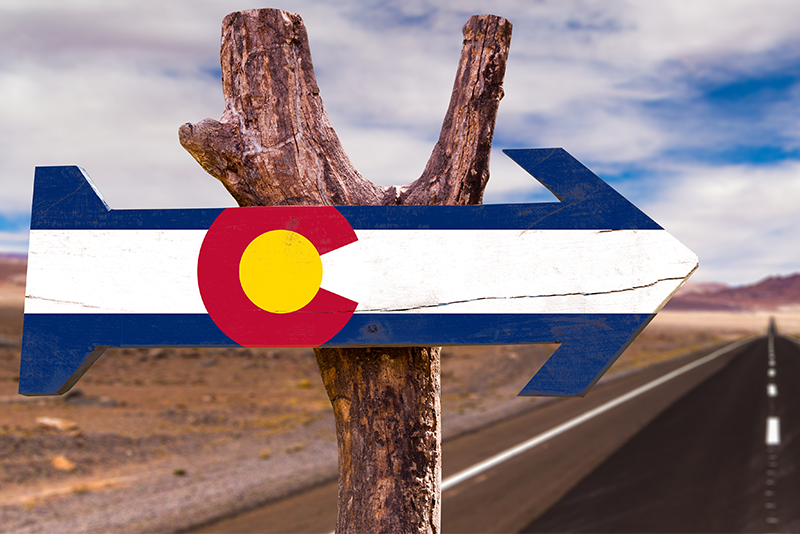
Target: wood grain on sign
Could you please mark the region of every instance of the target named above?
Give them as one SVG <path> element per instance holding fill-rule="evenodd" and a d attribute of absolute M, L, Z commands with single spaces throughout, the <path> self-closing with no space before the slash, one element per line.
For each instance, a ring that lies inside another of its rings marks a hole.
<path fill-rule="evenodd" d="M 206 230 L 103 230 L 32 230 L 30 234 L 28 275 L 25 313 L 144 313 L 157 314 L 180 313 L 207 313 L 199 293 L 197 281 L 197 260 Z"/>
<path fill-rule="evenodd" d="M 537 313 L 652 313 L 661 306 L 696 264 L 694 255 L 665 231 L 530 230 L 363 230 L 357 231 L 358 241 L 324 256 L 323 287 L 359 302 L 356 312 L 387 313 Z"/>

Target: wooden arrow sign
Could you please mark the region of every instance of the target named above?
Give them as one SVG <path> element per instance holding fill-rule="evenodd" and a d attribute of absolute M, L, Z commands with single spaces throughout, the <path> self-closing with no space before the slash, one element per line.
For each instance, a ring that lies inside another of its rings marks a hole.
<path fill-rule="evenodd" d="M 525 395 L 584 395 L 697 267 L 697 256 L 562 149 L 505 150 L 506 154 L 552 191 L 561 202 L 505 205 L 453 206 L 302 206 L 207 209 L 111 210 L 83 170 L 77 167 L 37 167 L 32 212 L 19 393 L 26 395 L 62 394 L 70 389 L 107 347 L 197 346 L 328 347 L 538 343 L 557 342 L 561 345 L 520 394 Z"/>

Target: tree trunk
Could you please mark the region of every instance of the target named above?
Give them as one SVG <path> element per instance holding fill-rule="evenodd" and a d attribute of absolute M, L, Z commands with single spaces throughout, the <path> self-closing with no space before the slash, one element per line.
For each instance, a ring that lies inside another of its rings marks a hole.
<path fill-rule="evenodd" d="M 220 122 L 210 119 L 179 127 L 180 142 L 208 172 L 220 180 L 241 206 L 292 205 L 479 204 L 488 179 L 491 143 L 511 36 L 511 23 L 493 15 L 472 16 L 463 29 L 464 43 L 450 103 L 438 141 L 421 178 L 404 187 L 385 189 L 368 181 L 354 168 L 329 122 L 315 79 L 306 31 L 300 15 L 265 8 L 232 13 L 223 20 L 221 58 L 225 108 Z M 317 348 L 315 353 L 335 415 L 339 455 L 338 532 L 440 532 L 441 428 L 439 348 L 423 347 L 347 349 Z"/>

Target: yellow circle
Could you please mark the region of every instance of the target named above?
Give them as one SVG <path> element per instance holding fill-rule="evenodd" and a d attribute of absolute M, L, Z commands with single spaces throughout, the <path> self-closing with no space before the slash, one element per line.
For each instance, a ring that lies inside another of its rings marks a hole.
<path fill-rule="evenodd" d="M 243 253 L 239 267 L 239 276 L 243 290 L 249 299 L 259 308 L 274 313 L 288 313 L 301 309 L 313 299 L 319 290 L 322 279 L 322 264 L 320 256 L 313 244 L 303 236 L 295 232 L 284 230 L 274 230 L 260 235 L 251 242 Z"/>

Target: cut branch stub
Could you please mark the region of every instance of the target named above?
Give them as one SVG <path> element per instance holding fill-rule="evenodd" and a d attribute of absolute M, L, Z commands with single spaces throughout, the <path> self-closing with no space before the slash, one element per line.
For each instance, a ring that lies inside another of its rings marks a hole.
<path fill-rule="evenodd" d="M 364 179 L 353 166 L 329 122 L 314 75 L 306 31 L 299 15 L 269 9 L 234 12 L 223 20 L 221 60 L 225 109 L 220 122 L 210 119 L 179 127 L 180 142 L 206 170 L 221 181 L 241 206 L 301 204 L 365 205 L 382 204 L 480 204 L 488 178 L 491 144 L 511 35 L 511 23 L 493 15 L 472 16 L 464 27 L 464 43 L 451 98 L 439 139 L 420 179 L 398 190 L 394 187 L 385 189 Z M 314 349 L 334 412 L 339 452 L 338 532 L 440 532 L 441 462 L 440 352 L 438 348 L 404 347 L 363 349 Z"/>
<path fill-rule="evenodd" d="M 512 24 L 505 19 L 490 15 L 472 16 L 463 29 L 464 43 L 449 106 L 444 120 L 439 139 L 421 177 L 407 187 L 399 202 L 403 204 L 432 204 L 453 205 L 480 204 L 489 176 L 489 165 L 493 134 L 499 103 L 503 96 L 503 81 L 510 44 Z"/>
<path fill-rule="evenodd" d="M 220 180 L 240 205 L 335 204 L 376 204 L 383 196 L 383 189 L 364 179 L 352 165 L 328 119 L 315 78 L 305 27 L 299 15 L 277 10 L 249 10 L 230 14 L 223 21 L 221 52 L 221 64 L 225 108 L 220 122 L 207 119 L 195 125 L 187 124 L 178 129 L 181 143 L 208 172 Z"/>

